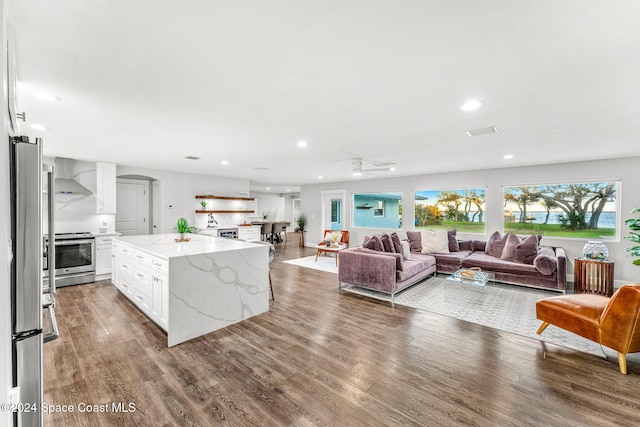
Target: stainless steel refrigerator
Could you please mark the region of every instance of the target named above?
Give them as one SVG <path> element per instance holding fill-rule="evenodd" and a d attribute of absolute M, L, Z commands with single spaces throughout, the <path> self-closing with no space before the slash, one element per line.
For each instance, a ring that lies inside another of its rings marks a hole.
<path fill-rule="evenodd" d="M 40 410 L 43 398 L 43 302 L 48 305 L 51 322 L 55 325 L 54 302 L 51 294 L 43 298 L 43 245 L 42 224 L 43 214 L 42 197 L 43 173 L 41 139 L 36 139 L 35 143 L 30 143 L 28 137 L 10 137 L 11 164 L 10 168 L 11 194 L 12 262 L 11 269 L 12 329 L 12 344 L 13 386 L 19 388 L 20 403 L 34 405 L 38 410 L 34 412 L 18 412 L 14 414 L 14 426 L 42 426 L 43 419 Z M 47 340 L 58 336 L 55 330 L 48 335 Z M 47 287 L 49 292 L 55 292 L 55 285 Z M 53 220 L 52 215 L 46 215 L 48 221 Z M 49 224 L 51 231 L 54 224 Z"/>

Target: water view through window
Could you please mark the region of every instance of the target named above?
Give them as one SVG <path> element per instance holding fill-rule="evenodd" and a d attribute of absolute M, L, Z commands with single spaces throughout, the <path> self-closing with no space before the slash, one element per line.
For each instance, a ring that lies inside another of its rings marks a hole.
<path fill-rule="evenodd" d="M 523 235 L 534 234 L 561 237 L 569 237 L 593 239 L 614 239 L 616 235 L 618 210 L 617 197 L 619 182 L 598 182 L 542 185 L 534 186 L 512 186 L 504 187 L 504 231 Z"/>

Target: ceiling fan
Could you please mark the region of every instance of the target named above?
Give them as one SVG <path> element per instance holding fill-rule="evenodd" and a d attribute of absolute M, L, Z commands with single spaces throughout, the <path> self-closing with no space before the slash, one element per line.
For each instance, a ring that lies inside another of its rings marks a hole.
<path fill-rule="evenodd" d="M 395 167 L 398 163 L 394 161 L 389 161 L 374 163 L 369 164 L 376 167 L 375 168 L 363 169 L 362 166 L 362 158 L 353 158 L 352 163 L 352 170 L 354 176 L 360 176 L 364 174 L 362 173 L 369 172 L 394 171 Z"/>

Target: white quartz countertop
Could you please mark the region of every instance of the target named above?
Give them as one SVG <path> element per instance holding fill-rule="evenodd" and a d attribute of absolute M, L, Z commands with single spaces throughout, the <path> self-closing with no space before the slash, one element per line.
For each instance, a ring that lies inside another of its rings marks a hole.
<path fill-rule="evenodd" d="M 236 240 L 197 234 L 188 234 L 185 236 L 191 239 L 189 242 L 176 242 L 177 234 L 164 234 L 129 236 L 117 236 L 115 240 L 124 242 L 144 251 L 164 259 L 193 255 L 242 250 L 241 249 L 253 248 L 262 246 L 258 243 L 241 242 Z"/>

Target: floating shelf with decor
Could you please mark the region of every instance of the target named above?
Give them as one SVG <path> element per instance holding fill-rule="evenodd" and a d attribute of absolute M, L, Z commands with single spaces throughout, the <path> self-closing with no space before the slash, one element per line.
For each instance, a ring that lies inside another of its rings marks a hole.
<path fill-rule="evenodd" d="M 220 213 L 218 214 L 225 213 L 229 213 L 233 214 L 236 213 L 240 213 L 245 214 L 254 213 L 254 210 L 197 210 L 194 212 L 199 213 L 207 214 L 210 213 Z"/>
<path fill-rule="evenodd" d="M 369 206 L 365 205 L 363 206 L 356 206 L 356 209 L 369 209 L 373 208 L 373 206 Z"/>
<path fill-rule="evenodd" d="M 198 199 L 209 199 L 226 200 L 230 200 L 249 201 L 253 201 L 256 199 L 252 197 L 240 197 L 226 196 L 204 195 L 196 195 L 195 198 Z"/>
<path fill-rule="evenodd" d="M 252 209 L 244 209 L 244 206 L 239 206 L 243 209 L 211 209 L 210 205 L 210 209 L 206 209 L 206 204 L 204 204 L 203 209 L 199 209 L 194 212 L 201 214 L 252 214 L 256 212 Z M 211 195 L 196 195 L 195 198 L 198 199 L 211 200 L 234 201 L 253 201 L 256 199 L 252 197 L 219 196 Z"/>

